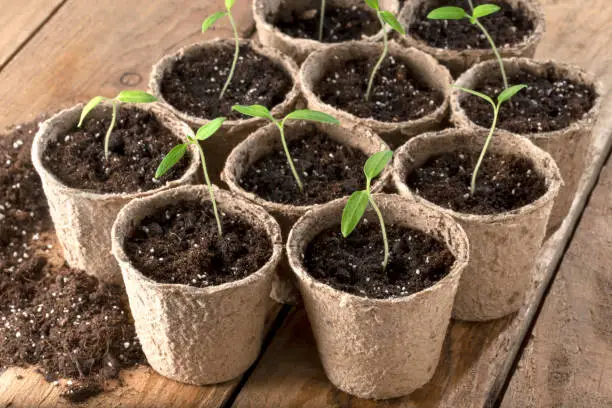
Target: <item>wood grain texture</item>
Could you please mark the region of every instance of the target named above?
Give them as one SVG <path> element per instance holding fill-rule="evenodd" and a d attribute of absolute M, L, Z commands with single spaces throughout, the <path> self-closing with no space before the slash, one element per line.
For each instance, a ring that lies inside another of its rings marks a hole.
<path fill-rule="evenodd" d="M 0 0 L 0 70 L 9 60 L 41 27 L 53 12 L 64 3 L 64 0 L 27 0 L 19 2 L 8 0 Z"/>
<path fill-rule="evenodd" d="M 502 408 L 577 407 L 599 408 L 612 407 L 612 250 L 612 161 L 609 160 L 602 174 L 551 289 L 540 313 L 536 324 L 503 400 Z"/>
<path fill-rule="evenodd" d="M 453 321 L 448 334 L 441 362 L 433 379 L 426 386 L 409 396 L 389 401 L 370 401 L 357 399 L 335 389 L 326 379 L 320 364 L 308 322 L 303 311 L 294 312 L 282 327 L 236 400 L 236 406 L 241 408 L 278 407 L 346 407 L 359 408 L 382 407 L 409 408 L 418 407 L 477 408 L 493 406 L 510 372 L 520 347 L 562 257 L 568 241 L 612 145 L 612 94 L 608 91 L 600 120 L 595 130 L 589 163 L 571 211 L 563 225 L 546 243 L 540 253 L 532 289 L 523 308 L 515 314 L 498 320 L 482 324 Z M 606 6 L 608 0 L 596 0 L 587 7 L 579 0 L 542 0 L 547 19 L 548 30 L 536 55 L 540 59 L 552 59 L 574 63 L 595 73 L 609 90 L 612 85 L 612 65 L 606 48 L 611 38 L 611 33 L 607 25 L 612 17 L 612 10 Z M 534 384 L 523 382 L 516 392 L 521 393 Z M 581 245 L 602 245 L 598 249 L 606 248 L 605 242 L 597 241 Z M 527 392 L 538 393 L 536 385 Z M 588 365 L 588 359 L 598 357 L 591 354 L 584 363 Z M 574 407 L 590 406 L 579 404 Z"/>

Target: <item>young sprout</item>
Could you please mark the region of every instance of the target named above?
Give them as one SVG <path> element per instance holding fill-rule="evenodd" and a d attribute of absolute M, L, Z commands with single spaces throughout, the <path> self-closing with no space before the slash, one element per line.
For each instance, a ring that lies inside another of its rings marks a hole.
<path fill-rule="evenodd" d="M 342 213 L 341 228 L 342 235 L 346 238 L 352 233 L 363 216 L 367 207 L 368 203 L 371 205 L 378 217 L 380 223 L 384 246 L 384 259 L 382 263 L 383 271 L 386 269 L 389 257 L 389 246 L 383 216 L 371 193 L 371 181 L 381 173 L 392 158 L 394 152 L 386 150 L 376 153 L 367 160 L 364 166 L 364 171 L 366 178 L 366 189 L 354 192 L 349 198 Z"/>
<path fill-rule="evenodd" d="M 463 8 L 454 6 L 441 7 L 433 10 L 428 14 L 427 18 L 432 19 L 454 20 L 469 19 L 470 23 L 477 26 L 482 32 L 488 41 L 498 62 L 500 69 L 505 89 L 509 88 L 507 77 L 502 59 L 491 36 L 478 19 L 494 13 L 500 10 L 500 6 L 493 4 L 485 4 L 474 7 L 471 0 L 469 2 L 472 12 L 472 14 L 467 13 Z"/>
<path fill-rule="evenodd" d="M 229 74 L 223 87 L 219 97 L 220 101 L 222 99 L 233 77 L 239 56 L 240 41 L 238 31 L 231 10 L 236 0 L 225 0 L 226 11 L 217 12 L 208 17 L 202 24 L 202 33 L 206 32 L 216 21 L 225 16 L 227 16 L 233 29 L 235 44 L 235 49 L 233 61 L 230 70 Z"/>
<path fill-rule="evenodd" d="M 303 185 L 299 176 L 296 170 L 285 139 L 284 127 L 286 120 L 302 120 L 322 123 L 326 123 L 338 125 L 339 121 L 332 116 L 322 112 L 305 109 L 291 112 L 280 121 L 274 118 L 270 111 L 265 107 L 261 105 L 252 105 L 248 106 L 240 105 L 235 105 L 231 109 L 247 116 L 263 118 L 267 119 L 276 125 L 280 132 L 282 145 L 290 167 L 300 191 L 303 191 Z"/>
<path fill-rule="evenodd" d="M 378 0 L 365 0 L 366 4 L 377 12 L 377 15 L 383 30 L 383 51 L 374 67 L 369 79 L 368 85 L 365 97 L 365 102 L 369 101 L 374 79 L 376 75 L 388 53 L 388 37 L 386 27 L 386 23 L 394 30 L 403 35 L 406 34 L 403 27 L 392 13 L 388 11 L 381 11 Z"/>
<path fill-rule="evenodd" d="M 326 2 L 325 0 L 321 0 L 320 17 L 319 26 L 318 39 L 320 43 L 323 39 L 323 30 L 325 14 Z"/>
<path fill-rule="evenodd" d="M 172 149 L 164 158 L 156 170 L 155 178 L 159 179 L 173 167 L 185 154 L 189 145 L 195 145 L 198 149 L 201 160 L 204 175 L 213 208 L 214 215 L 216 220 L 219 236 L 222 237 L 222 226 L 215 199 L 212 185 L 208 174 L 204 152 L 202 147 L 199 142 L 208 139 L 218 131 L 226 119 L 225 117 L 219 117 L 209 122 L 205 125 L 199 128 L 195 135 L 193 133 L 187 136 L 187 143 L 179 144 Z"/>
<path fill-rule="evenodd" d="M 96 96 L 89 101 L 82 110 L 78 126 L 80 129 L 86 116 L 100 103 L 105 100 L 110 100 L 112 103 L 112 116 L 110 125 L 105 136 L 104 147 L 105 158 L 108 162 L 109 152 L 109 147 L 110 137 L 116 123 L 118 103 L 150 103 L 158 101 L 154 96 L 143 91 L 135 90 L 127 90 L 125 91 L 121 91 L 115 98 L 111 99 L 100 96 Z"/>
<path fill-rule="evenodd" d="M 472 175 L 470 190 L 470 194 L 473 195 L 475 191 L 477 175 L 493 135 L 496 127 L 500 108 L 503 103 L 511 99 L 516 94 L 523 89 L 527 87 L 527 85 L 523 84 L 512 86 L 502 91 L 497 97 L 497 103 L 494 102 L 492 98 L 482 93 L 466 88 L 461 87 L 454 85 L 453 86 L 463 91 L 481 98 L 488 102 L 492 105 L 494 114 L 492 124 L 488 135 Z"/>

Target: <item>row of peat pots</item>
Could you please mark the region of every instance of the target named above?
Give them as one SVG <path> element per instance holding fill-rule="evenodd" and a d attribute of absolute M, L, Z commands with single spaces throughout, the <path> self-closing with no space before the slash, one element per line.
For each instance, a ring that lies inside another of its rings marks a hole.
<path fill-rule="evenodd" d="M 496 59 L 470 21 L 436 21 L 424 19 L 429 9 L 450 1 L 411 0 L 398 15 L 408 33 L 403 37 L 371 28 L 381 14 L 358 1 L 328 1 L 322 42 L 301 37 L 314 37 L 319 1 L 254 0 L 254 12 L 261 44 L 241 39 L 235 74 L 223 98 L 218 98 L 235 52 L 233 40 L 214 40 L 190 46 L 162 59 L 153 69 L 149 90 L 159 102 L 151 104 L 122 104 L 106 101 L 91 110 L 79 128 L 82 105 L 63 111 L 42 124 L 31 155 L 42 180 L 58 236 L 69 264 L 108 282 L 125 284 L 139 339 L 150 365 L 165 377 L 192 384 L 213 384 L 237 377 L 253 363 L 261 347 L 268 295 L 281 302 L 305 304 L 325 370 L 333 385 L 363 398 L 388 398 L 407 394 L 427 383 L 436 368 L 451 317 L 472 321 L 493 320 L 519 310 L 532 280 L 537 254 L 545 237 L 559 227 L 570 206 L 583 169 L 601 99 L 601 86 L 583 70 L 557 62 L 529 59 L 543 33 L 543 16 L 536 1 L 510 0 L 499 2 L 503 10 L 481 20 L 499 38 L 508 81 L 528 85 L 492 115 L 489 102 L 452 87 L 451 68 L 458 86 L 495 96 L 505 89 Z M 370 101 L 364 101 L 369 74 L 384 49 L 387 34 L 393 39 L 374 79 Z M 159 162 L 179 143 L 184 143 L 165 176 L 155 178 Z M 200 184 L 206 157 L 214 180 L 220 176 L 230 191 Z M 268 106 L 271 112 L 250 106 L 263 117 L 247 118 L 231 107 L 236 104 Z M 324 113 L 337 118 L 340 124 L 325 124 L 296 119 L 321 118 Z M 279 121 L 303 104 L 316 112 L 301 110 L 294 120 Z M 380 9 L 398 11 L 397 2 L 380 0 Z M 489 129 L 494 115 L 500 129 L 491 140 Z M 469 185 L 478 161 L 479 171 L 474 190 Z M 478 160 L 485 144 L 491 141 L 482 161 Z M 112 117 L 114 130 L 105 138 Z M 211 120 L 224 114 L 226 122 Z"/>

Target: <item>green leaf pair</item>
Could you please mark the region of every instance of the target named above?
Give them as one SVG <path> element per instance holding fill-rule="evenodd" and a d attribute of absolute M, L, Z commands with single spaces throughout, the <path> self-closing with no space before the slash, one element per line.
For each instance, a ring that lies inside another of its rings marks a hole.
<path fill-rule="evenodd" d="M 527 88 L 527 85 L 521 84 L 512 86 L 502 91 L 497 97 L 497 105 L 489 96 L 479 92 L 473 90 L 468 88 L 464 88 L 456 85 L 452 85 L 456 88 L 481 98 L 485 100 L 495 107 L 495 106 L 499 106 L 504 102 L 509 100 L 521 90 Z"/>
<path fill-rule="evenodd" d="M 120 92 L 114 99 L 114 101 L 125 103 L 149 103 L 156 102 L 157 98 L 143 91 L 137 90 L 126 90 Z M 90 112 L 104 100 L 109 100 L 108 98 L 101 96 L 96 96 L 89 101 L 82 110 L 78 126 L 81 127 L 84 120 Z"/>
<path fill-rule="evenodd" d="M 493 4 L 483 4 L 474 8 L 472 15 L 466 12 L 463 8 L 454 6 L 447 6 L 438 8 L 431 11 L 427 16 L 427 18 L 432 19 L 455 20 L 460 20 L 464 18 L 470 19 L 471 23 L 475 24 L 477 19 L 494 13 L 500 10 L 500 6 Z"/>
<path fill-rule="evenodd" d="M 394 152 L 388 150 L 379 152 L 371 156 L 366 162 L 364 166 L 364 173 L 366 177 L 367 186 L 365 190 L 356 191 L 350 197 L 346 204 L 342 214 L 341 231 L 344 237 L 348 237 L 356 227 L 363 216 L 367 207 L 370 197 L 370 189 L 371 181 L 380 175 L 380 174 L 391 160 Z"/>
<path fill-rule="evenodd" d="M 397 19 L 394 14 L 388 11 L 382 11 L 379 5 L 378 0 L 365 0 L 366 4 L 372 9 L 376 10 L 381 19 L 387 24 L 394 30 L 400 34 L 405 35 L 406 33 L 404 28 L 401 24 Z"/>

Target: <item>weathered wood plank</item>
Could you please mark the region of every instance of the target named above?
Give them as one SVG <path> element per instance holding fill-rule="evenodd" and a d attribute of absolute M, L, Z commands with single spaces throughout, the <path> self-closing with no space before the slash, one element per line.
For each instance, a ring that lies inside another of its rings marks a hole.
<path fill-rule="evenodd" d="M 451 325 L 440 364 L 432 381 L 420 390 L 404 398 L 379 402 L 356 399 L 335 389 L 326 379 L 320 364 L 308 322 L 303 311 L 294 312 L 282 327 L 236 400 L 236 407 L 351 407 L 355 408 L 378 407 L 444 407 L 453 408 L 488 407 L 493 405 L 510 372 L 513 363 L 545 292 L 563 255 L 564 250 L 612 144 L 612 94 L 608 93 L 600 121 L 595 131 L 589 165 L 570 214 L 561 228 L 546 243 L 540 254 L 533 287 L 523 308 L 514 315 L 496 321 L 480 324 L 455 321 Z M 542 59 L 548 58 L 577 64 L 596 73 L 609 90 L 612 83 L 612 67 L 606 48 L 611 35 L 606 26 L 612 15 L 612 10 L 605 8 L 605 0 L 592 1 L 587 11 L 580 0 L 541 0 L 547 16 L 548 29 L 536 57 Z"/>
<path fill-rule="evenodd" d="M 13 124 L 25 122 L 34 118 L 42 112 L 51 112 L 75 103 L 85 101 L 98 94 L 110 96 L 125 88 L 146 88 L 152 65 L 165 54 L 187 44 L 214 37 L 231 36 L 231 29 L 226 20 L 219 21 L 217 29 L 201 34 L 201 21 L 214 11 L 222 10 L 225 3 L 221 0 L 198 1 L 182 0 L 132 0 L 128 2 L 120 0 L 69 0 L 54 17 L 4 69 L 0 74 L 0 129 Z M 252 25 L 250 0 L 237 0 L 234 15 L 238 25 L 244 32 L 250 32 Z"/>
<path fill-rule="evenodd" d="M 223 8 L 223 0 L 196 2 L 188 0 L 132 0 L 128 2 L 117 0 L 69 0 L 54 16 L 6 66 L 0 74 L 0 128 L 35 118 L 42 112 L 51 112 L 99 94 L 112 95 L 125 88 L 145 88 L 151 67 L 162 55 L 190 43 L 218 36 L 231 36 L 231 30 L 226 22 L 220 22 L 219 28 L 205 35 L 200 32 L 201 21 L 209 14 Z M 109 391 L 90 400 L 85 406 L 98 407 L 138 406 L 155 407 L 218 407 L 223 405 L 240 382 L 236 380 L 215 386 L 200 387 L 190 386 L 168 380 L 145 367 L 122 372 L 122 388 L 109 383 Z M 59 396 L 60 390 L 47 382 L 32 369 L 11 368 L 0 375 L 0 406 L 25 407 L 50 407 L 65 406 L 66 402 Z M 251 31 L 252 23 L 249 0 L 237 0 L 235 12 L 236 21 L 245 33 Z M 36 8 L 1 0 L 0 4 L 11 4 L 8 8 L 4 7 L 0 16 L 0 31 L 3 19 L 23 18 L 10 10 Z M 267 328 L 271 324 L 281 307 L 270 300 Z M 0 50 L 10 45 L 10 40 L 2 34 L 0 38 Z M 35 6 L 41 8 L 49 0 L 41 1 Z M 24 16 L 24 20 L 32 20 L 33 16 Z"/>
<path fill-rule="evenodd" d="M 609 161 L 602 174 L 551 289 L 546 299 L 526 348 L 510 383 L 502 404 L 502 408 L 575 407 L 603 408 L 612 406 L 612 250 L 612 161 Z"/>
<path fill-rule="evenodd" d="M 0 0 L 0 44 L 0 70 L 19 49 L 37 32 L 53 12 L 54 13 L 66 0 L 30 0 L 19 2 L 8 0 Z"/>

